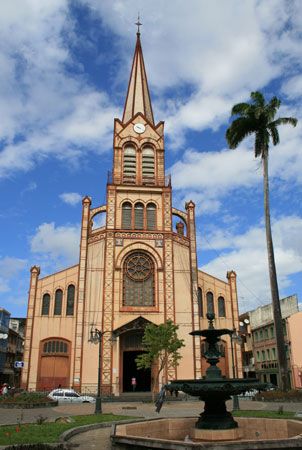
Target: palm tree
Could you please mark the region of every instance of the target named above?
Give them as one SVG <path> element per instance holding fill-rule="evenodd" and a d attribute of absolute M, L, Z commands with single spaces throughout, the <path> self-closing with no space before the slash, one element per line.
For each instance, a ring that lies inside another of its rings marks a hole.
<path fill-rule="evenodd" d="M 289 389 L 289 382 L 286 351 L 283 330 L 275 262 L 270 219 L 269 194 L 268 161 L 270 139 L 275 146 L 279 143 L 279 139 L 278 126 L 282 124 L 290 124 L 296 127 L 297 119 L 292 117 L 284 117 L 275 119 L 276 114 L 280 106 L 281 102 L 275 95 L 267 104 L 261 92 L 252 92 L 250 96 L 251 98 L 251 103 L 239 103 L 233 106 L 231 113 L 232 116 L 237 116 L 225 133 L 229 148 L 234 149 L 249 135 L 255 135 L 255 141 L 254 145 L 255 157 L 261 157 L 263 168 L 264 206 L 269 272 L 273 310 L 275 326 L 276 341 L 278 354 L 281 388 L 284 392 Z"/>

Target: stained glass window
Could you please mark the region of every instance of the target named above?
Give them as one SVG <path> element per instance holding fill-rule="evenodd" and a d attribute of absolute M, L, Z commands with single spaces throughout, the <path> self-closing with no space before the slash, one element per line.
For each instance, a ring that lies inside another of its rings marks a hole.
<path fill-rule="evenodd" d="M 75 291 L 75 286 L 72 284 L 68 286 L 67 295 L 66 316 L 70 316 L 74 314 L 74 309 Z"/>
<path fill-rule="evenodd" d="M 126 306 L 154 306 L 154 265 L 152 260 L 145 252 L 136 252 L 129 255 L 126 259 L 124 265 L 124 277 L 123 292 L 124 298 L 122 303 Z"/>
<path fill-rule="evenodd" d="M 43 295 L 42 304 L 42 315 L 49 315 L 50 301 L 50 295 L 46 293 L 46 294 Z"/>
<path fill-rule="evenodd" d="M 225 301 L 223 297 L 221 296 L 219 297 L 218 298 L 218 316 L 221 317 L 226 317 L 225 305 Z"/>
<path fill-rule="evenodd" d="M 62 306 L 63 292 L 61 289 L 57 289 L 59 290 L 56 290 L 55 297 L 54 314 L 55 315 L 61 315 L 62 311 Z"/>
<path fill-rule="evenodd" d="M 132 206 L 130 202 L 124 202 L 122 206 L 122 228 L 125 229 L 131 229 L 132 221 Z"/>
<path fill-rule="evenodd" d="M 203 317 L 203 307 L 202 294 L 202 290 L 199 286 L 197 293 L 198 300 L 199 316 L 202 317 Z"/>
<path fill-rule="evenodd" d="M 206 296 L 207 300 L 207 312 L 210 313 L 214 313 L 214 300 L 213 293 L 211 292 L 207 292 Z"/>
<path fill-rule="evenodd" d="M 138 230 L 144 229 L 144 205 L 141 203 L 136 203 L 134 208 L 135 214 L 135 229 L 140 229 Z"/>
<path fill-rule="evenodd" d="M 146 211 L 147 221 L 147 230 L 155 230 L 156 228 L 156 206 L 154 203 L 150 203 L 148 204 L 147 205 Z"/>

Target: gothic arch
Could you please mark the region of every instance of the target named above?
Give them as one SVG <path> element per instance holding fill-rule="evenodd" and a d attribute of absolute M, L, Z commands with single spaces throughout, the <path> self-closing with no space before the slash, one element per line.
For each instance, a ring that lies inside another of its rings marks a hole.
<path fill-rule="evenodd" d="M 137 251 L 141 250 L 147 252 L 153 259 L 157 270 L 161 270 L 163 269 L 163 265 L 162 260 L 160 256 L 156 250 L 150 245 L 142 242 L 138 243 L 132 243 L 123 248 L 123 249 L 116 259 L 116 267 L 117 269 L 121 269 L 125 258 L 131 252 L 136 250 Z"/>

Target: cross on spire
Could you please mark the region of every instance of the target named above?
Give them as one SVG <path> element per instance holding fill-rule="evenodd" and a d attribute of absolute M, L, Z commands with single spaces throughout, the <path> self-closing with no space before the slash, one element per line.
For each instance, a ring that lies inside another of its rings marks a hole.
<path fill-rule="evenodd" d="M 140 17 L 138 12 L 138 18 L 136 23 L 134 24 L 137 25 L 138 28 L 137 31 L 138 36 L 140 33 L 140 27 L 142 24 L 140 21 Z"/>

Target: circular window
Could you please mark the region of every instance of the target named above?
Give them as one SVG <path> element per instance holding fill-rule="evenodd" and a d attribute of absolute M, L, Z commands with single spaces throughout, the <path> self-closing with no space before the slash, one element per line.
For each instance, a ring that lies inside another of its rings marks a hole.
<path fill-rule="evenodd" d="M 151 275 L 152 271 L 152 262 L 149 257 L 141 253 L 135 253 L 127 259 L 126 266 L 126 271 L 128 276 L 132 279 L 136 281 L 142 281 L 146 279 Z"/>

